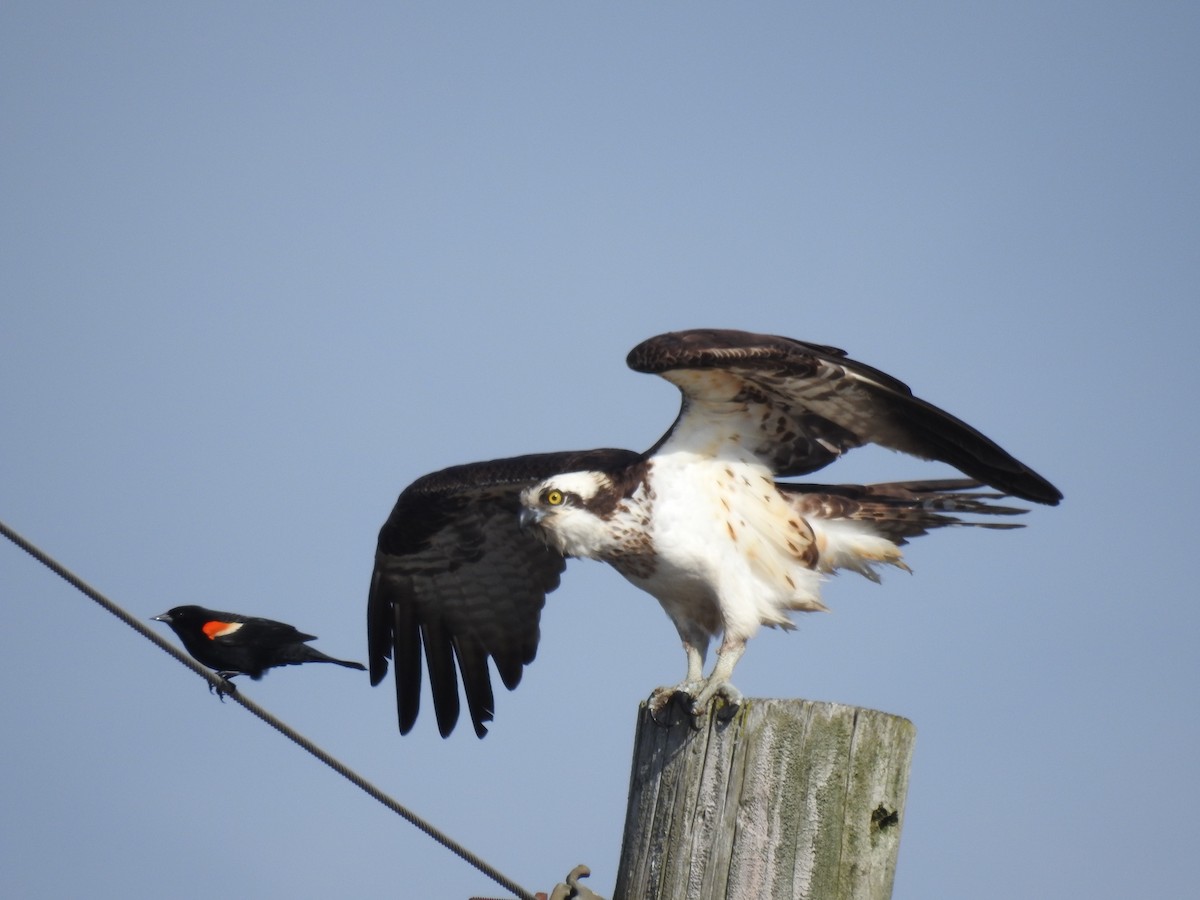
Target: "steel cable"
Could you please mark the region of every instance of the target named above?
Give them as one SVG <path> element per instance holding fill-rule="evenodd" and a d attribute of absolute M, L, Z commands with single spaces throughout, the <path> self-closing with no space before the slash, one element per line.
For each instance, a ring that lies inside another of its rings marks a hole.
<path fill-rule="evenodd" d="M 140 620 L 130 614 L 5 524 L 0 521 L 0 533 L 25 552 L 150 641 L 207 680 L 212 688 L 225 691 L 229 697 L 392 811 L 485 875 L 522 900 L 536 900 L 535 896 L 521 887 L 471 851 L 410 810 L 274 715 L 237 691 L 229 692 L 227 682 L 199 663 Z"/>

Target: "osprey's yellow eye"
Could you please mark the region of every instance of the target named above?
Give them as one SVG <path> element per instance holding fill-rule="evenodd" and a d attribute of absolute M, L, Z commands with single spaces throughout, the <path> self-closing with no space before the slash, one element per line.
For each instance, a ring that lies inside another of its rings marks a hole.
<path fill-rule="evenodd" d="M 554 506 L 561 505 L 564 501 L 565 497 L 562 491 L 555 489 L 549 489 L 545 495 L 545 502 L 549 505 Z"/>

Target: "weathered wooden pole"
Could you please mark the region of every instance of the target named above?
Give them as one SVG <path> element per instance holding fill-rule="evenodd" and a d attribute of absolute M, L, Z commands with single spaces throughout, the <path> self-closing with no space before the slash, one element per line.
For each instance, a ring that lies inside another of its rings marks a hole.
<path fill-rule="evenodd" d="M 909 720 L 873 710 L 800 700 L 747 700 L 728 723 L 710 715 L 701 719 L 698 731 L 685 715 L 669 727 L 655 723 L 643 704 L 638 720 L 628 808 L 614 900 L 794 900 L 886 900 L 891 894 L 915 731 Z"/>

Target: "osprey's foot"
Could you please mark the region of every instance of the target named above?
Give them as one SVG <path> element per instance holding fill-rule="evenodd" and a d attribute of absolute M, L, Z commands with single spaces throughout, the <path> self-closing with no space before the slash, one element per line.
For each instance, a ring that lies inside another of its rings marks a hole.
<path fill-rule="evenodd" d="M 735 716 L 743 700 L 743 695 L 732 683 L 726 680 L 716 680 L 710 679 L 700 692 L 694 696 L 690 712 L 695 717 L 703 716 L 710 701 L 719 697 L 723 702 L 716 707 L 715 714 L 719 721 L 729 721 Z"/>
<path fill-rule="evenodd" d="M 677 714 L 681 712 L 691 716 L 693 705 L 692 700 L 704 687 L 704 681 L 685 681 L 676 685 L 658 687 L 651 694 L 647 702 L 647 706 L 654 722 L 663 727 L 674 725 L 678 720 Z"/>

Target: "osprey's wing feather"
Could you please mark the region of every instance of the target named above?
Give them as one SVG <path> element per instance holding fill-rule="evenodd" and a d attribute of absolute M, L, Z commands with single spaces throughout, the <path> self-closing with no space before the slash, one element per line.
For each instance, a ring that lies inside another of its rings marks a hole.
<path fill-rule="evenodd" d="M 962 515 L 1004 516 L 1024 514 L 1026 509 L 991 502 L 1004 498 L 1005 494 L 978 490 L 984 485 L 972 479 L 944 479 L 859 485 L 849 484 L 836 485 L 777 483 L 777 487 L 790 501 L 793 508 L 808 520 L 846 520 L 868 522 L 874 530 L 901 546 L 935 528 L 955 525 L 1002 529 L 1022 528 L 1020 523 L 962 519 Z"/>
<path fill-rule="evenodd" d="M 371 684 L 377 684 L 386 676 L 389 658 L 394 658 L 399 723 L 402 734 L 413 728 L 419 709 L 423 654 L 428 671 L 439 730 L 444 737 L 454 729 L 459 713 L 458 674 L 475 730 L 481 738 L 493 716 L 494 701 L 488 664 L 490 656 L 504 685 L 511 690 L 520 682 L 524 666 L 533 660 L 538 646 L 540 613 L 547 593 L 556 588 L 566 560 L 535 536 L 520 529 L 518 515 L 521 490 L 561 471 L 615 470 L 641 458 L 630 450 L 603 449 L 531 455 L 456 466 L 423 476 L 404 490 L 380 532 L 368 603 L 368 639 Z"/>
<path fill-rule="evenodd" d="M 651 454 L 679 435 L 683 426 L 706 424 L 727 431 L 723 439 L 740 442 L 782 477 L 801 475 L 822 468 L 849 449 L 871 443 L 952 465 L 966 474 L 1011 495 L 1040 503 L 1057 504 L 1062 495 L 1053 485 L 968 424 L 912 394 L 907 385 L 881 371 L 851 359 L 837 348 L 780 337 L 725 330 L 703 329 L 664 334 L 642 342 L 631 351 L 626 362 L 636 371 L 662 375 L 679 387 L 685 397 L 679 417 Z"/>

